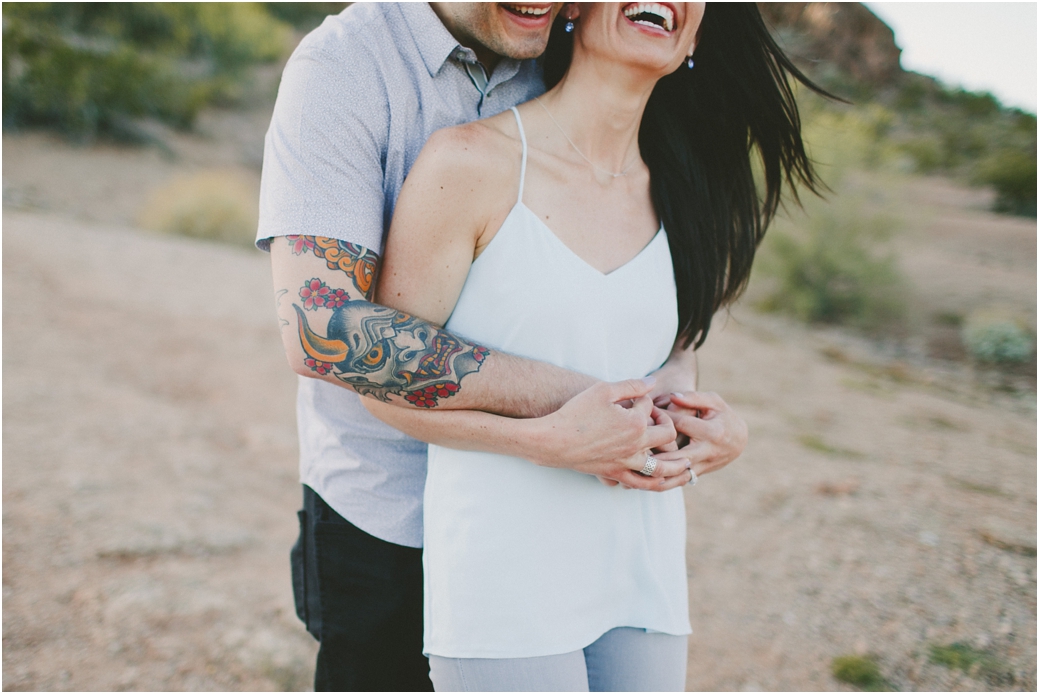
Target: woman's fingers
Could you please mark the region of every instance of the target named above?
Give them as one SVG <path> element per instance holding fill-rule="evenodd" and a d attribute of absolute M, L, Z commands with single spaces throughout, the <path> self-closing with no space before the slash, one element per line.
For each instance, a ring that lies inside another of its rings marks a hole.
<path fill-rule="evenodd" d="M 667 491 L 671 489 L 687 485 L 692 479 L 691 471 L 689 469 L 685 469 L 679 474 L 673 477 L 663 480 L 658 488 L 658 491 Z"/>
<path fill-rule="evenodd" d="M 663 478 L 672 477 L 681 473 L 688 468 L 688 461 L 683 458 L 665 459 L 657 456 L 667 454 L 655 454 L 653 456 L 657 463 L 656 468 L 652 474 L 644 477 Z"/>
<path fill-rule="evenodd" d="M 658 395 L 652 399 L 655 406 L 660 408 L 665 409 L 671 404 L 671 396 L 672 395 L 668 394 Z"/>
<path fill-rule="evenodd" d="M 670 412 L 669 414 L 676 432 L 683 434 L 693 440 L 703 439 L 711 434 L 714 426 L 709 420 L 705 420 L 694 415 L 677 412 Z"/>

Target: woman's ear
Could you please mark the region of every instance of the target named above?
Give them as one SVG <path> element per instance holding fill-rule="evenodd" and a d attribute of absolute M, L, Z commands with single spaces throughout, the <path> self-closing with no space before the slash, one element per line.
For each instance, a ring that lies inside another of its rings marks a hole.
<path fill-rule="evenodd" d="M 567 20 L 573 20 L 579 18 L 580 14 L 580 3 L 576 2 L 564 3 L 559 13 Z"/>

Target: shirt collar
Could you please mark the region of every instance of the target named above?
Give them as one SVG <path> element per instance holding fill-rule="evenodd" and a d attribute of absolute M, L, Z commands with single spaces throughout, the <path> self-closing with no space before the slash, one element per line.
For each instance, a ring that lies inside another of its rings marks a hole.
<path fill-rule="evenodd" d="M 477 61 L 475 53 L 470 48 L 464 47 L 453 37 L 426 2 L 404 2 L 397 5 L 421 55 L 431 77 L 436 75 L 450 57 L 462 62 L 473 63 Z M 521 61 L 506 58 L 502 58 L 489 80 L 487 91 L 515 77 L 521 66 Z"/>
<path fill-rule="evenodd" d="M 397 5 L 418 49 L 430 75 L 435 76 L 449 57 L 461 46 L 445 27 L 427 2 L 404 2 Z"/>

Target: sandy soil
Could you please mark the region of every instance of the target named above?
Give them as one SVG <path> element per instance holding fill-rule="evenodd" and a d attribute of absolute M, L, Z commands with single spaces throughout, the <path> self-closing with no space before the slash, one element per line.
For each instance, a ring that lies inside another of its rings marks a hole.
<path fill-rule="evenodd" d="M 283 360 L 273 319 L 267 258 L 256 252 L 140 232 L 130 227 L 141 198 L 179 171 L 208 166 L 237 167 L 256 176 L 256 143 L 265 122 L 262 112 L 237 129 L 216 117 L 198 136 L 173 141 L 173 156 L 109 146 L 73 148 L 44 135 L 4 136 L 4 271 L 3 688 L 9 690 L 187 689 L 305 689 L 311 682 L 315 645 L 293 614 L 287 562 L 298 504 L 293 377 Z M 1036 689 L 1036 403 L 1033 385 L 994 380 L 961 362 L 934 360 L 926 347 L 891 350 L 840 331 L 808 329 L 738 308 L 701 351 L 702 387 L 719 391 L 749 420 L 752 440 L 743 459 L 687 491 L 692 622 L 688 687 L 695 690 L 848 690 L 829 674 L 833 656 L 873 654 L 890 685 L 905 690 Z M 999 300 L 1035 314 L 1036 223 L 984 213 L 982 196 L 944 182 L 922 180 L 903 187 L 908 229 L 898 242 L 903 263 L 913 268 L 918 293 L 933 311 Z M 1000 662 L 1001 676 L 966 673 L 927 662 L 930 646 L 961 641 L 988 651 Z M 239 144 L 215 146 L 224 131 L 236 133 Z"/>

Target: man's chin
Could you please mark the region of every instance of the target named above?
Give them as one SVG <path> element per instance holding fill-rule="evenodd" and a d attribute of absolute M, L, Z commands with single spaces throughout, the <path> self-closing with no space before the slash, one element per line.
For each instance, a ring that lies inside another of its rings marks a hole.
<path fill-rule="evenodd" d="M 521 15 L 508 8 L 515 7 L 528 7 L 524 5 L 518 5 L 499 3 L 497 7 L 501 33 L 498 38 L 499 48 L 496 52 L 506 57 L 519 60 L 539 57 L 546 48 L 550 32 L 553 15 L 549 6 L 544 14 L 536 17 Z"/>
<path fill-rule="evenodd" d="M 539 36 L 528 37 L 510 36 L 502 36 L 499 44 L 491 49 L 503 57 L 518 60 L 534 59 L 540 57 L 544 52 L 547 46 L 547 36 L 544 40 Z"/>
<path fill-rule="evenodd" d="M 553 17 L 550 3 L 531 3 L 527 4 L 519 3 L 498 3 L 497 7 L 500 20 L 506 28 L 525 32 L 542 33 L 547 37 Z"/>

